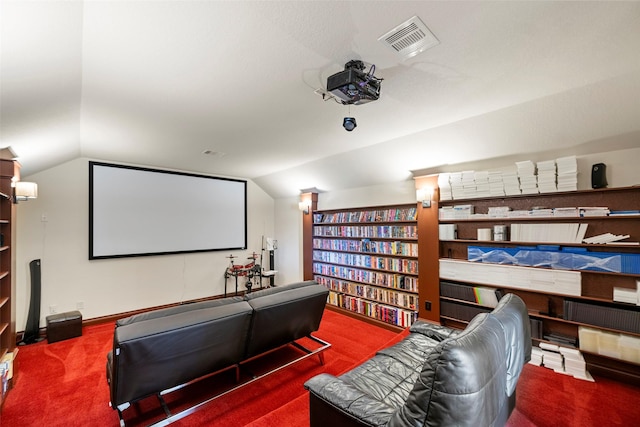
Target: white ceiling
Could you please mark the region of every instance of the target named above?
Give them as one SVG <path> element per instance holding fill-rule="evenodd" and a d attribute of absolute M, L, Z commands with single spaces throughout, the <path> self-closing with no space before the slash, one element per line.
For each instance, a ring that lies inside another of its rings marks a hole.
<path fill-rule="evenodd" d="M 68 1 L 1 1 L 0 147 L 11 146 L 19 156 L 24 176 L 81 157 L 252 179 L 273 197 L 295 196 L 304 187 L 331 191 L 410 179 L 411 172 L 445 165 L 573 147 L 604 140 L 640 146 L 640 2 L 486 1 Z M 380 100 L 351 108 L 324 100 L 313 91 L 325 87 L 327 76 L 339 71 L 353 58 L 377 65 L 375 76 L 383 78 Z M 404 62 L 377 38 L 414 15 L 420 16 L 441 43 Z M 342 117 L 353 115 L 359 126 L 350 134 L 342 128 Z M 219 151 L 223 156 L 202 155 L 203 150 Z"/>

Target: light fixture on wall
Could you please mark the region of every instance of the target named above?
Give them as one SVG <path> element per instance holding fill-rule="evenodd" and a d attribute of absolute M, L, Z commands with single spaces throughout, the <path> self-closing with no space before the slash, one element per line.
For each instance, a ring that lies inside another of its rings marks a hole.
<path fill-rule="evenodd" d="M 309 214 L 310 210 L 311 201 L 309 200 L 299 201 L 298 206 L 299 210 L 305 214 Z"/>
<path fill-rule="evenodd" d="M 38 190 L 37 183 L 21 181 L 17 181 L 14 185 L 13 192 L 14 190 L 14 202 L 16 203 L 19 201 L 27 201 L 32 199 L 36 199 L 38 195 Z"/>
<path fill-rule="evenodd" d="M 422 203 L 422 207 L 425 208 L 430 208 L 433 196 L 434 190 L 430 187 L 427 187 L 416 190 L 416 197 L 417 201 Z"/>

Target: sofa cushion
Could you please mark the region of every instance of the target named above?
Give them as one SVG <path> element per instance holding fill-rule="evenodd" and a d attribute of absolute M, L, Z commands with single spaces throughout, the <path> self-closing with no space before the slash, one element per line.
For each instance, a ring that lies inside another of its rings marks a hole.
<path fill-rule="evenodd" d="M 311 280 L 306 281 L 298 282 L 281 286 L 273 287 L 255 291 L 244 295 L 244 299 L 248 301 L 253 299 L 262 297 L 302 287 L 310 286 L 314 285 L 318 285 L 317 281 Z"/>
<path fill-rule="evenodd" d="M 200 309 L 133 323 L 117 327 L 114 333 L 114 352 L 111 356 L 111 403 L 117 406 L 184 383 L 223 368 L 228 367 L 241 362 L 251 317 L 252 309 L 246 301 L 237 301 L 235 303 Z"/>
<path fill-rule="evenodd" d="M 217 299 L 179 305 L 136 314 L 116 321 L 116 326 L 121 326 L 139 322 L 172 315 L 190 311 L 216 307 L 236 303 L 243 300 L 242 297 L 228 297 L 230 298 Z"/>
<path fill-rule="evenodd" d="M 501 408 L 506 401 L 505 384 L 506 380 L 505 363 L 506 357 L 505 353 L 506 344 L 503 327 L 495 317 L 484 313 L 476 316 L 463 332 L 438 344 L 434 350 L 428 353 L 418 379 L 404 404 L 393 415 L 389 421 L 389 426 L 494 426 L 504 412 Z"/>
<path fill-rule="evenodd" d="M 312 282 L 301 286 L 291 286 L 268 289 L 264 292 L 260 291 L 246 296 L 248 302 L 253 309 L 250 332 L 245 357 L 249 358 L 264 352 L 286 344 L 310 334 L 318 329 L 322 318 L 328 294 L 328 289 Z"/>

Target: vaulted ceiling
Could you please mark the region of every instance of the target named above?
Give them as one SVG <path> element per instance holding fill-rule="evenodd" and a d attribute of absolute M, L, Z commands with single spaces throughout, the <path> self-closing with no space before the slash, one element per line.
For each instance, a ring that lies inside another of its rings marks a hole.
<path fill-rule="evenodd" d="M 27 175 L 79 157 L 252 179 L 273 197 L 294 196 L 303 188 L 335 190 L 409 179 L 412 171 L 465 162 L 567 148 L 608 140 L 614 146 L 640 145 L 640 2 L 480 1 L 9 1 L 1 0 L 0 147 L 12 146 Z M 339 71 L 353 58 L 375 65 L 375 76 L 383 79 L 380 100 L 361 105 L 345 106 L 316 94 L 326 88 L 327 77 Z M 420 17 L 440 43 L 410 59 L 403 59 L 378 38 L 413 16 Z M 359 125 L 352 133 L 342 129 L 342 118 L 353 115 Z"/>

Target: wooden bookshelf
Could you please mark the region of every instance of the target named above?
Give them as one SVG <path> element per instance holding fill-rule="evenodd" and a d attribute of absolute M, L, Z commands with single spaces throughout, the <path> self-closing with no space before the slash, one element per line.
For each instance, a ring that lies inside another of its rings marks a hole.
<path fill-rule="evenodd" d="M 364 316 L 396 326 L 405 327 L 416 321 L 419 302 L 418 270 L 417 209 L 415 205 L 395 205 L 341 210 L 313 211 L 312 267 L 313 279 L 330 289 L 329 304 Z"/>
<path fill-rule="evenodd" d="M 519 295 L 526 302 L 531 318 L 542 324 L 542 336 L 534 337 L 534 343 L 544 342 L 549 334 L 558 334 L 574 338 L 577 344 L 579 326 L 585 326 L 607 332 L 613 332 L 636 337 L 640 336 L 640 330 L 631 330 L 599 325 L 595 322 L 571 320 L 565 311 L 566 302 L 574 301 L 599 307 L 603 306 L 627 310 L 633 316 L 640 316 L 640 307 L 613 300 L 614 288 L 635 289 L 640 276 L 637 272 L 619 272 L 579 269 L 573 270 L 580 274 L 579 295 L 571 295 L 533 288 L 523 289 L 514 283 L 488 284 L 482 279 L 455 282 L 464 285 L 490 287 Z M 477 229 L 490 228 L 494 225 L 508 225 L 526 223 L 552 224 L 563 223 L 573 223 L 588 224 L 586 237 L 607 233 L 630 235 L 628 241 L 640 241 L 640 215 L 617 215 L 598 217 L 521 217 L 440 219 L 439 224 L 455 224 L 457 229 L 456 239 L 440 240 L 439 255 L 440 259 L 467 260 L 469 246 L 475 246 L 489 250 L 504 248 L 511 249 L 541 245 L 556 245 L 578 249 L 605 256 L 609 254 L 640 254 L 640 246 L 617 244 L 600 244 L 506 241 L 477 241 Z M 440 206 L 473 205 L 476 214 L 486 214 L 489 207 L 507 206 L 514 210 L 529 210 L 535 207 L 551 208 L 572 207 L 607 207 L 611 210 L 640 210 L 640 187 L 621 188 L 490 198 L 440 201 Z M 586 360 L 590 371 L 633 381 L 640 379 L 640 364 L 614 358 L 587 351 Z M 464 319 L 457 319 L 449 315 L 442 315 L 441 323 L 457 327 L 464 327 Z M 473 307 L 472 302 L 441 297 L 441 301 Z M 547 267 L 525 266 L 533 272 L 551 269 Z M 469 262 L 473 264 L 484 264 L 484 262 Z"/>
<path fill-rule="evenodd" d="M 15 206 L 12 199 L 12 180 L 14 176 L 19 176 L 19 165 L 12 160 L 0 159 L 0 233 L 3 243 L 0 249 L 0 357 L 14 350 L 16 345 L 15 306 L 15 280 L 13 272 L 15 268 L 15 250 L 14 246 L 15 222 Z M 3 404 L 6 394 L 0 392 L 0 410 Z"/>

